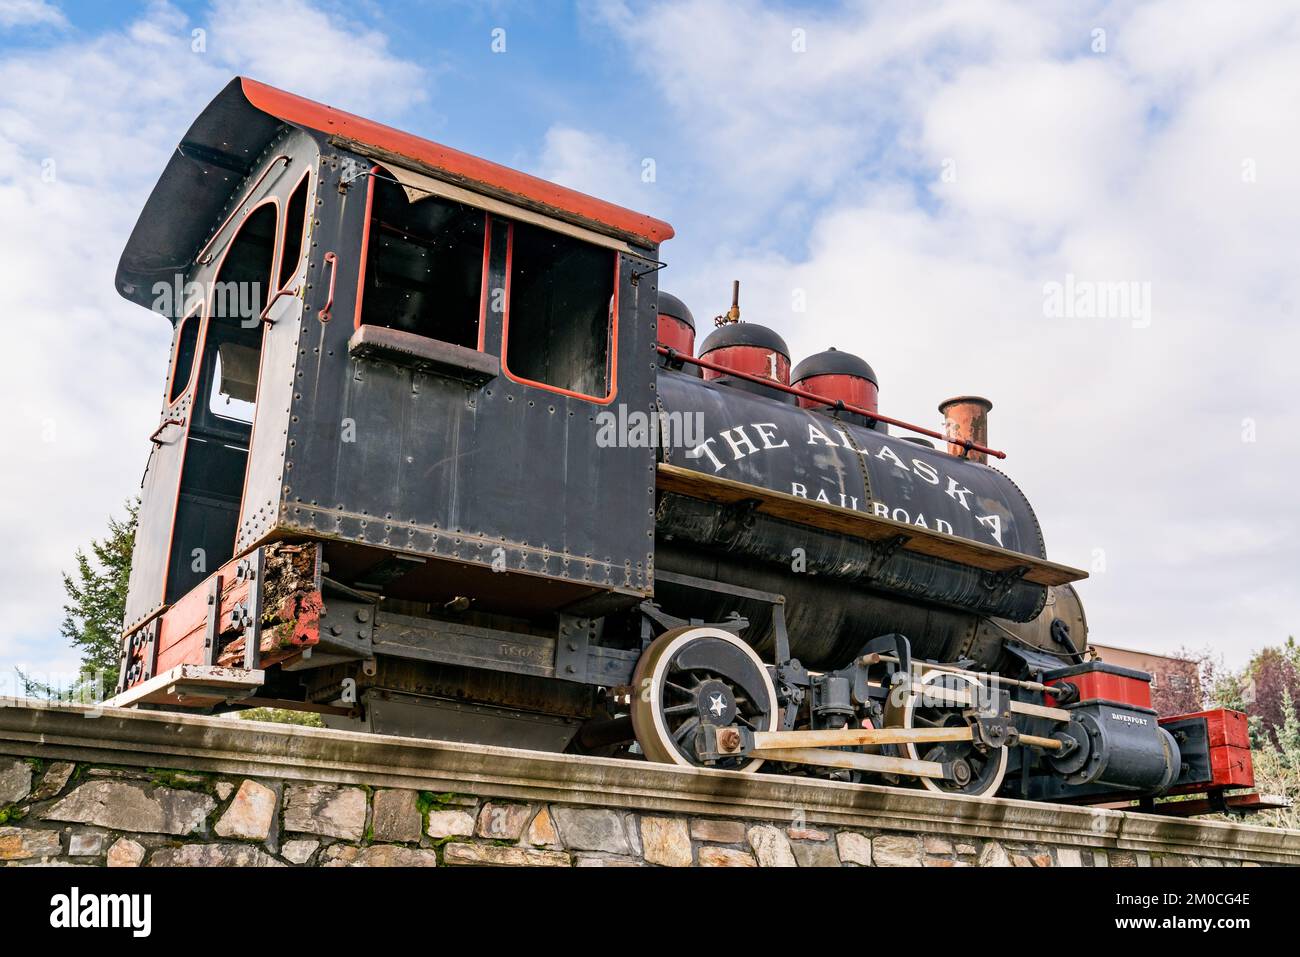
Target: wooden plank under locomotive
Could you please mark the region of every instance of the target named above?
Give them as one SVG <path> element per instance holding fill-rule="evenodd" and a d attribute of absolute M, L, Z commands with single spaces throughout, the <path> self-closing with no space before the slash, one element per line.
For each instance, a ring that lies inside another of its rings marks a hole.
<path fill-rule="evenodd" d="M 124 625 L 119 705 L 215 710 L 270 704 L 321 713 L 335 727 L 854 781 L 904 780 L 940 792 L 1093 802 L 1197 792 L 1218 808 L 1251 778 L 1224 734 L 1236 719 L 1220 712 L 1158 720 L 1149 707 L 1149 677 L 1086 658 L 1087 624 L 1074 583 L 1087 575 L 1051 560 L 1028 497 L 988 460 L 987 400 L 965 396 L 943 403 L 944 434 L 882 414 L 875 371 L 855 355 L 830 350 L 794 364 L 778 333 L 740 319 L 739 298 L 696 354 L 694 318 L 682 302 L 657 288 L 667 223 L 239 77 L 191 125 L 141 214 L 117 270 L 118 291 L 173 323 L 173 357 L 150 453 Z M 638 434 L 631 421 L 666 426 Z M 1233 807 L 1263 806 L 1236 793 Z"/>
<path fill-rule="evenodd" d="M 1065 584 L 1087 578 L 1087 572 L 998 547 L 959 539 L 892 519 L 848 509 L 769 489 L 758 489 L 754 486 L 665 463 L 659 463 L 656 483 L 660 491 L 677 493 L 723 505 L 755 504 L 755 511 L 788 521 L 874 542 L 887 541 L 903 535 L 902 549 L 994 572 L 1010 572 L 1023 568 L 1023 580 L 1046 586 Z"/>

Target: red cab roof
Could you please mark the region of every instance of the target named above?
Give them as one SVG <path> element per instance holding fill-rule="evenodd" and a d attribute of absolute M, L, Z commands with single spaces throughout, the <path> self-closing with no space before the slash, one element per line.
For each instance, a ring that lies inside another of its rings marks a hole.
<path fill-rule="evenodd" d="M 240 182 L 251 172 L 257 159 L 287 124 L 307 129 L 384 163 L 410 164 L 413 169 L 643 247 L 654 247 L 675 235 L 670 224 L 654 218 L 243 77 L 234 77 L 204 110 L 179 143 L 145 205 L 119 260 L 115 283 L 121 296 L 153 309 L 155 284 L 172 283 L 180 264 L 187 264 L 209 238 Z"/>
<path fill-rule="evenodd" d="M 247 78 L 240 78 L 244 95 L 255 108 L 282 120 L 416 161 L 467 186 L 520 197 L 562 215 L 638 239 L 646 244 L 657 245 L 674 236 L 674 230 L 668 223 L 451 148 L 296 95 Z"/>

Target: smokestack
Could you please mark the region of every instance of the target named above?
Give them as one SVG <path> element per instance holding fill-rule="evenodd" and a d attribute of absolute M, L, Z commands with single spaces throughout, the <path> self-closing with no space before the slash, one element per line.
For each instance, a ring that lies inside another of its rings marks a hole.
<path fill-rule="evenodd" d="M 958 396 L 942 402 L 938 407 L 944 418 L 944 432 L 949 440 L 947 451 L 952 455 L 967 458 L 987 465 L 987 454 L 972 450 L 967 451 L 965 447 L 956 443 L 963 440 L 988 447 L 988 435 L 987 416 L 992 407 L 991 401 L 980 396 Z"/>

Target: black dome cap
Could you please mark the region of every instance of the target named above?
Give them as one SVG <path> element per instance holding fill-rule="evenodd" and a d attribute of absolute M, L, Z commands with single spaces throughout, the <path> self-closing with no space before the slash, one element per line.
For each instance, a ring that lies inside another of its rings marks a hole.
<path fill-rule="evenodd" d="M 826 351 L 809 356 L 796 365 L 791 375 L 792 383 L 816 376 L 833 375 L 847 375 L 865 379 L 878 386 L 878 380 L 874 371 L 868 363 L 860 357 L 853 354 L 839 351 L 832 347 Z"/>
<path fill-rule="evenodd" d="M 788 360 L 790 355 L 789 348 L 779 334 L 767 327 L 753 323 L 737 322 L 721 326 L 714 330 L 705 340 L 699 351 L 702 356 L 713 350 L 738 346 L 749 346 L 777 352 Z"/>
<path fill-rule="evenodd" d="M 696 329 L 695 321 L 688 307 L 677 297 L 660 290 L 657 296 L 657 313 L 661 315 L 667 315 L 687 324 L 692 330 Z"/>

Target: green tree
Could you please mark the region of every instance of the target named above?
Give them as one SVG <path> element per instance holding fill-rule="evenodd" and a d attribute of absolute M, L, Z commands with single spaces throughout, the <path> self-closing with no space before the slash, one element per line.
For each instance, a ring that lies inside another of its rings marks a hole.
<path fill-rule="evenodd" d="M 312 727 L 324 727 L 322 716 L 317 713 L 274 708 L 259 707 L 243 710 L 238 713 L 239 718 L 245 720 L 287 724 Z"/>
<path fill-rule="evenodd" d="M 1286 798 L 1291 802 L 1291 806 L 1258 814 L 1251 819 L 1251 823 L 1290 828 L 1300 827 L 1300 716 L 1288 688 L 1282 690 L 1282 724 L 1277 729 L 1273 741 L 1265 737 L 1262 744 L 1251 751 L 1255 777 L 1255 790 L 1261 794 Z"/>
<path fill-rule="evenodd" d="M 101 692 L 100 688 L 89 688 L 102 673 L 102 693 L 110 695 L 117 682 L 126 597 L 140 503 L 137 499 L 125 502 L 126 518 L 109 517 L 106 537 L 90 542 L 89 551 L 78 549 L 75 554 L 76 570 L 71 574 L 63 573 L 63 585 L 67 596 L 61 632 L 81 654 L 80 679 L 70 688 L 55 687 L 21 674 L 26 694 L 59 699 L 82 699 L 90 692 Z"/>

